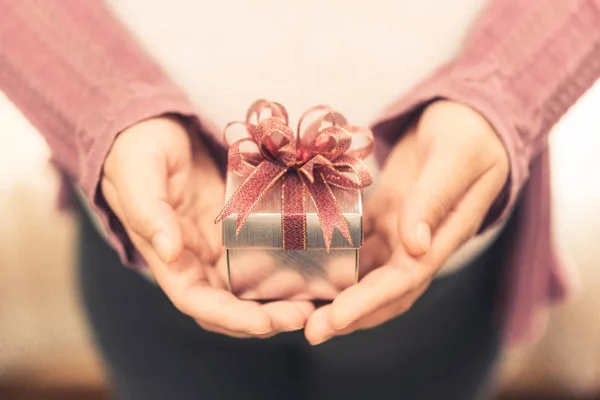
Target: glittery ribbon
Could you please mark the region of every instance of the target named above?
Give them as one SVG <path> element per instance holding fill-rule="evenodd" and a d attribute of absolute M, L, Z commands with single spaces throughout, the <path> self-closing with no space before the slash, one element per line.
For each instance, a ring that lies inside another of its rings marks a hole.
<path fill-rule="evenodd" d="M 248 135 L 230 144 L 228 155 L 228 170 L 245 178 L 225 205 L 215 222 L 219 222 L 231 214 L 238 213 L 236 230 L 238 234 L 255 206 L 274 185 L 281 183 L 282 249 L 297 250 L 306 249 L 306 195 L 313 201 L 321 227 L 327 252 L 330 250 L 333 233 L 336 226 L 352 246 L 352 240 L 347 223 L 332 190 L 332 186 L 346 190 L 359 190 L 372 184 L 372 176 L 363 159 L 371 153 L 373 146 L 373 134 L 368 128 L 349 125 L 344 117 L 327 106 L 312 107 L 301 116 L 296 133 L 290 126 L 287 112 L 281 104 L 258 99 L 249 109 L 244 122 L 232 122 L 225 127 L 225 135 L 233 125 L 243 125 Z M 270 116 L 263 118 L 263 111 L 270 111 Z M 307 128 L 302 128 L 312 118 Z M 257 122 L 252 122 L 254 116 Z"/>

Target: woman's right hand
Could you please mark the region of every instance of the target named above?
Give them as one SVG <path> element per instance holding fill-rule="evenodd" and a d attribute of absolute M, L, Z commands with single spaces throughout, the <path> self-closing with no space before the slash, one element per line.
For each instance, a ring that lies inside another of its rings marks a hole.
<path fill-rule="evenodd" d="M 302 329 L 314 308 L 313 303 L 280 301 L 264 304 L 239 300 L 227 290 L 226 284 L 213 268 L 222 251 L 220 227 L 213 222 L 223 205 L 224 183 L 212 159 L 200 139 L 190 135 L 181 123 L 174 118 L 160 117 L 143 121 L 123 131 L 116 139 L 105 161 L 101 183 L 101 190 L 108 204 L 124 226 L 132 242 L 145 260 L 159 285 L 177 308 L 197 321 L 204 329 L 237 337 L 268 337 L 280 332 Z"/>

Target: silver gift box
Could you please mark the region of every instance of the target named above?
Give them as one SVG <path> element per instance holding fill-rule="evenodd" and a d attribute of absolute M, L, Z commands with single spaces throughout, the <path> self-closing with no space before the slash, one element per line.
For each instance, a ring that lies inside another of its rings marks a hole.
<path fill-rule="evenodd" d="M 306 203 L 306 250 L 283 250 L 282 244 L 281 199 L 281 185 L 277 182 L 254 208 L 238 235 L 236 235 L 237 214 L 232 214 L 223 220 L 223 243 L 226 249 L 226 271 L 219 271 L 227 278 L 229 290 L 239 298 L 251 300 L 331 300 L 341 291 L 357 282 L 359 249 L 362 244 L 363 231 L 362 193 L 358 190 L 347 190 L 332 188 L 348 225 L 352 240 L 352 246 L 336 228 L 332 238 L 331 249 L 327 253 L 320 224 L 312 201 L 308 197 Z M 233 174 L 227 176 L 226 201 L 230 198 L 243 179 Z"/>

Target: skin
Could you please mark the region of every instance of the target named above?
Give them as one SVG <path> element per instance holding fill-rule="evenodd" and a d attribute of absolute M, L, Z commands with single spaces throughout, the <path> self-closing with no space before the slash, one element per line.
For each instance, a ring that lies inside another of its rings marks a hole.
<path fill-rule="evenodd" d="M 429 285 L 434 276 L 452 254 L 478 231 L 490 207 L 505 185 L 509 174 L 509 161 L 504 146 L 492 127 L 481 115 L 469 107 L 449 101 L 438 101 L 427 107 L 417 122 L 394 147 L 383 169 L 378 186 L 365 206 L 367 225 L 367 239 L 361 253 L 364 268 L 370 271 L 358 283 L 339 294 L 332 304 L 320 308 L 311 315 L 305 328 L 305 335 L 312 344 L 322 343 L 330 338 L 379 325 L 407 311 Z"/>
<path fill-rule="evenodd" d="M 107 202 L 124 225 L 133 243 L 147 262 L 158 283 L 177 308 L 197 321 L 204 329 L 237 337 L 268 337 L 284 331 L 304 329 L 307 340 L 315 345 L 337 336 L 379 325 L 405 312 L 426 289 L 437 272 L 451 255 L 478 230 L 491 205 L 506 183 L 509 175 L 509 161 L 503 144 L 485 118 L 469 107 L 450 101 L 437 101 L 426 108 L 415 125 L 408 130 L 394 147 L 381 174 L 379 184 L 365 206 L 367 236 L 361 254 L 362 267 L 369 272 L 355 285 L 341 292 L 332 303 L 316 309 L 310 301 L 281 301 L 265 304 L 240 300 L 230 294 L 215 268 L 220 255 L 220 227 L 212 223 L 223 204 L 223 197 L 213 193 L 224 193 L 224 184 L 213 162 L 200 141 L 190 135 L 176 120 L 163 117 L 140 122 L 120 134 L 105 161 L 102 190 Z"/>
<path fill-rule="evenodd" d="M 268 337 L 281 332 L 301 329 L 314 309 L 313 303 L 280 301 L 264 304 L 240 300 L 227 291 L 225 283 L 217 272 L 215 265 L 222 252 L 220 242 L 220 226 L 214 224 L 214 218 L 223 206 L 224 183 L 213 161 L 200 140 L 192 135 L 175 119 L 163 117 L 143 121 L 122 132 L 115 141 L 104 164 L 101 189 L 108 204 L 123 224 L 134 245 L 146 261 L 157 282 L 174 305 L 182 312 L 195 319 L 204 329 L 236 337 Z"/>

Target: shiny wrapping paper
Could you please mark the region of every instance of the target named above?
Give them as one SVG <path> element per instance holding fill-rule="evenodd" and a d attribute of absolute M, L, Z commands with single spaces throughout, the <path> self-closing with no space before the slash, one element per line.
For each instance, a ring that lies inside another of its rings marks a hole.
<path fill-rule="evenodd" d="M 362 190 L 373 183 L 373 175 L 365 161 L 373 149 L 373 135 L 370 129 L 349 124 L 345 117 L 328 106 L 322 105 L 309 108 L 300 118 L 296 131 L 290 126 L 287 112 L 281 104 L 260 99 L 251 105 L 244 121 L 235 121 L 227 125 L 224 132 L 229 144 L 227 185 L 225 205 L 215 221 L 223 223 L 223 242 L 226 249 L 226 271 L 220 271 L 227 279 L 229 289 L 240 298 L 258 300 L 302 299 L 307 300 L 329 300 L 358 280 L 358 249 L 362 246 L 363 234 Z M 244 128 L 232 141 L 228 136 L 232 127 Z"/>
<path fill-rule="evenodd" d="M 362 191 L 333 189 L 347 223 L 352 240 L 351 245 L 338 230 L 334 230 L 330 251 L 326 250 L 322 232 L 314 205 L 310 201 L 306 201 L 306 250 L 283 250 L 282 243 L 281 203 L 281 186 L 275 185 L 266 194 L 255 207 L 238 235 L 236 235 L 237 214 L 232 214 L 223 220 L 223 242 L 226 249 L 227 263 L 222 274 L 227 276 L 230 290 L 240 298 L 256 300 L 291 299 L 331 300 L 342 290 L 356 282 L 358 277 L 358 250 L 362 243 Z M 227 200 L 240 184 L 242 178 L 230 173 L 227 180 Z"/>

